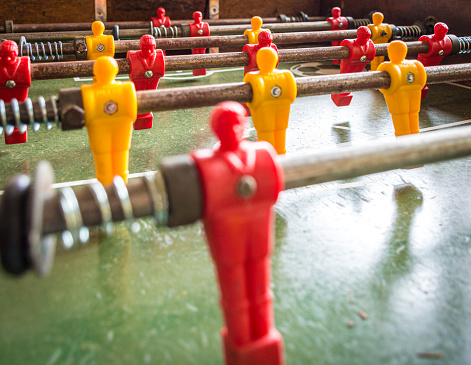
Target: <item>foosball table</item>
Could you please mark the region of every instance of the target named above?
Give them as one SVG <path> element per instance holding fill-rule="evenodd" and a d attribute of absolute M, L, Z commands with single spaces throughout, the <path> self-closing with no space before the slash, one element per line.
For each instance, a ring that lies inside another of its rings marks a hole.
<path fill-rule="evenodd" d="M 371 364 L 468 364 L 471 360 L 471 222 L 471 199 L 466 192 L 471 154 L 471 91 L 470 36 L 446 21 L 448 13 L 423 13 L 416 23 L 395 24 L 386 17 L 398 9 L 374 9 L 368 14 L 332 7 L 329 0 L 312 10 L 300 5 L 297 15 L 262 14 L 258 17 L 211 19 L 220 11 L 217 0 L 206 11 L 186 13 L 153 8 L 147 21 L 117 17 L 80 23 L 10 21 L 0 28 L 0 100 L 0 194 L 0 251 L 3 269 L 0 273 L 0 363 L 89 364 Z"/>

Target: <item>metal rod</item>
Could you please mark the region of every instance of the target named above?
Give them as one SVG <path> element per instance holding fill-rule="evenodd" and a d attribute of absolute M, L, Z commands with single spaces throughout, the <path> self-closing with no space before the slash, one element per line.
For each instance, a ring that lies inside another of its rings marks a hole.
<path fill-rule="evenodd" d="M 195 37 L 179 38 L 166 38 L 156 39 L 156 48 L 166 50 L 176 50 L 198 48 L 207 48 L 211 47 L 228 48 L 241 48 L 248 43 L 248 37 L 243 35 L 228 35 L 224 36 Z M 340 41 L 346 39 L 355 39 L 357 36 L 357 30 L 351 29 L 352 30 L 332 31 L 300 32 L 286 33 L 277 33 L 273 34 L 273 42 L 278 46 L 307 43 L 315 43 L 336 41 Z M 122 53 L 128 50 L 139 50 L 139 40 L 124 40 L 122 41 L 115 41 L 115 45 L 116 53 Z"/>
<path fill-rule="evenodd" d="M 244 45 L 248 44 L 248 37 L 243 35 L 227 35 L 225 36 L 195 37 L 175 38 L 160 38 L 156 39 L 156 48 L 166 50 L 186 50 L 194 48 L 203 48 L 218 47 L 224 49 L 241 49 Z M 353 39 L 357 37 L 356 30 L 346 30 L 342 31 L 299 32 L 287 33 L 279 33 L 273 34 L 274 43 L 279 46 L 283 46 L 297 44 L 304 44 L 335 41 L 340 41 L 344 39 Z M 130 50 L 139 50 L 139 40 L 135 39 L 133 40 L 123 40 L 115 41 L 115 53 L 125 53 Z M 62 45 L 64 55 L 75 55 L 76 51 L 73 43 L 65 42 Z M 26 53 L 25 49 L 22 53 Z"/>
<path fill-rule="evenodd" d="M 309 155 L 280 157 L 280 161 L 285 175 L 285 190 L 310 185 L 351 178 L 401 168 L 406 168 L 468 156 L 471 154 L 471 126 L 466 127 L 452 128 L 444 131 L 403 136 L 391 141 L 374 141 L 362 146 L 340 148 L 328 153 L 320 153 Z"/>
<path fill-rule="evenodd" d="M 170 71 L 189 70 L 193 69 L 247 66 L 249 63 L 249 58 L 246 52 L 230 52 L 225 53 L 194 55 L 165 56 L 165 70 Z M 54 79 L 93 76 L 93 61 L 68 61 L 70 62 L 33 63 L 31 67 L 32 80 Z M 279 49 L 279 58 L 280 62 L 309 62 L 348 58 L 349 54 L 348 48 L 343 46 L 337 46 L 333 47 L 323 47 L 296 49 Z M 418 53 L 424 53 L 428 51 L 428 44 L 425 42 L 406 42 L 409 55 L 414 55 Z M 117 59 L 120 74 L 128 74 L 130 70 L 128 59 Z M 375 45 L 377 56 L 383 56 L 387 55 L 387 44 Z"/>
<path fill-rule="evenodd" d="M 60 23 L 38 24 L 13 24 L 13 29 L 14 33 L 43 32 L 77 31 L 90 30 L 91 22 L 84 22 L 80 23 Z M 128 21 L 108 22 L 104 22 L 105 28 L 110 29 L 115 25 L 117 25 L 122 29 L 132 29 L 145 28 L 149 26 L 150 20 L 148 21 Z M 251 24 L 251 18 L 245 18 L 243 19 L 204 19 L 203 21 L 211 25 L 220 25 Z M 264 23 L 281 23 L 280 17 L 265 17 L 267 18 L 262 18 Z M 172 25 L 178 25 L 191 23 L 193 20 L 172 20 Z M 308 17 L 307 21 L 311 22 L 318 21 L 325 21 L 326 17 Z M 0 25 L 0 33 L 5 33 L 5 26 Z"/>
<path fill-rule="evenodd" d="M 304 186 L 351 178 L 369 174 L 459 158 L 471 155 L 471 126 L 454 128 L 438 132 L 426 133 L 399 137 L 395 140 L 370 142 L 366 145 L 344 147 L 327 152 L 321 152 L 298 156 L 278 157 L 285 175 L 285 189 L 291 189 Z M 152 200 L 142 178 L 129 180 L 128 189 L 135 218 L 151 215 L 153 211 Z M 60 232 L 66 229 L 65 222 L 61 213 L 59 198 L 57 194 L 45 202 L 43 222 L 43 234 Z M 76 190 L 84 225 L 91 226 L 100 224 L 102 219 L 99 211 L 89 189 L 82 188 Z M 109 187 L 107 190 L 114 222 L 124 220 L 120 202 L 113 188 Z M 185 209 L 185 207 L 170 207 L 170 209 Z"/>
<path fill-rule="evenodd" d="M 43 42 L 52 41 L 63 41 L 61 42 L 71 41 L 77 37 L 90 36 L 94 34 L 90 29 L 83 31 L 42 32 L 22 33 L 4 33 L 7 39 L 19 42 L 22 36 L 31 41 L 39 41 Z M 324 21 L 321 22 L 287 23 L 266 24 L 263 28 L 268 28 L 272 33 L 289 32 L 325 31 L 331 29 L 331 23 Z M 235 35 L 242 34 L 248 29 L 247 25 L 240 25 L 213 26 L 210 31 L 212 35 Z M 120 38 L 127 39 L 132 39 L 139 38 L 144 35 L 149 33 L 149 25 L 148 27 L 137 29 L 124 29 L 119 31 Z M 103 34 L 108 35 L 112 35 L 112 30 L 105 30 Z M 180 35 L 184 31 L 180 29 Z"/>
<path fill-rule="evenodd" d="M 225 100 L 233 100 L 243 103 L 250 102 L 253 96 L 250 83 L 236 83 L 215 85 L 195 86 L 191 88 L 186 87 L 138 92 L 137 96 L 139 113 L 200 107 L 211 106 Z M 377 89 L 385 89 L 390 87 L 390 77 L 388 73 L 383 71 L 305 77 L 296 79 L 298 97 Z M 426 67 L 428 84 L 471 80 L 471 63 L 466 64 Z"/>

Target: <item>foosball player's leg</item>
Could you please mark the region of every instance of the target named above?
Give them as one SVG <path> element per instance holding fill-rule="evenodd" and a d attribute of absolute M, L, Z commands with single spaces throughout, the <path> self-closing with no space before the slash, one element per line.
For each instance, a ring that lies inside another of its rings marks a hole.
<path fill-rule="evenodd" d="M 116 176 L 121 176 L 125 182 L 127 182 L 129 173 L 128 167 L 129 165 L 129 150 L 123 150 L 119 151 L 113 151 L 111 155 L 112 167 L 112 173 L 113 177 Z"/>
<path fill-rule="evenodd" d="M 350 93 L 343 93 L 335 94 L 331 94 L 331 98 L 332 100 L 336 105 L 337 106 L 346 106 L 350 105 L 353 95 L 353 94 L 349 92 Z"/>
<path fill-rule="evenodd" d="M 376 71 L 379 65 L 384 62 L 385 57 L 383 56 L 378 56 L 373 59 L 370 64 L 370 70 L 372 71 Z"/>
<path fill-rule="evenodd" d="M 275 129 L 274 134 L 275 142 L 274 146 L 278 154 L 285 154 L 286 152 L 285 143 L 286 145 L 286 131 L 288 127 L 289 118 L 290 114 L 290 108 L 291 104 L 284 102 L 276 109 L 275 118 Z"/>
<path fill-rule="evenodd" d="M 421 97 L 421 89 L 419 88 L 416 90 L 406 90 L 390 95 L 385 95 L 385 99 L 392 117 L 395 130 L 395 135 L 398 136 L 419 133 L 419 114 Z"/>
<path fill-rule="evenodd" d="M 421 92 L 421 98 L 423 99 L 425 98 L 427 94 L 429 89 L 427 85 L 425 85 Z"/>
<path fill-rule="evenodd" d="M 251 109 L 251 114 L 253 123 L 257 133 L 257 141 L 266 141 L 270 143 L 276 150 L 275 135 L 275 126 L 276 114 L 272 104 L 271 106 L 260 106 L 254 109 Z"/>
<path fill-rule="evenodd" d="M 5 144 L 15 144 L 26 143 L 27 141 L 27 130 L 25 129 L 23 133 L 20 131 L 18 127 L 14 127 L 14 128 L 13 132 L 9 135 L 5 132 Z"/>
<path fill-rule="evenodd" d="M 139 114 L 138 113 L 137 118 L 133 125 L 135 130 L 149 129 L 152 128 L 153 124 L 153 114 L 154 113 L 150 112 L 149 113 Z"/>

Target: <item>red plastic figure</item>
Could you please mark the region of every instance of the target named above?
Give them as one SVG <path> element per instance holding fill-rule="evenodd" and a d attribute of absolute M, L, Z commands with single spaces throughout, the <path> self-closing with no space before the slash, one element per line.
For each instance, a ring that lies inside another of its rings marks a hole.
<path fill-rule="evenodd" d="M 344 30 L 348 29 L 348 22 L 347 18 L 341 16 L 341 9 L 338 7 L 334 7 L 332 10 L 332 17 L 328 17 L 326 21 L 331 23 L 331 30 Z M 339 41 L 332 41 L 332 46 L 339 46 L 341 42 Z M 340 64 L 340 60 L 332 60 L 332 64 Z"/>
<path fill-rule="evenodd" d="M 28 95 L 28 91 L 31 84 L 31 66 L 29 56 L 18 57 L 18 46 L 14 41 L 6 40 L 0 44 L 0 99 L 9 104 L 14 97 L 19 102 L 25 101 Z M 12 144 L 25 143 L 27 140 L 27 132 L 25 128 L 22 134 L 19 128 L 15 127 L 13 133 L 8 136 L 5 130 L 5 144 Z"/>
<path fill-rule="evenodd" d="M 248 142 L 243 139 L 244 131 L 248 124 L 244 109 L 240 103 L 229 101 L 216 106 L 211 116 L 211 126 L 221 143 L 212 150 L 197 150 L 192 155 L 201 176 L 204 198 L 203 222 L 211 254 L 216 267 L 219 281 L 220 299 L 226 326 L 220 331 L 224 341 L 226 364 L 230 365 L 255 364 L 284 364 L 283 337 L 274 327 L 273 296 L 270 286 L 272 241 L 274 213 L 273 207 L 284 184 L 282 168 L 276 161 L 276 152 L 268 142 Z"/>
<path fill-rule="evenodd" d="M 161 7 L 159 7 L 156 11 L 156 13 L 157 17 L 151 17 L 151 20 L 153 24 L 153 27 L 159 27 L 163 26 L 167 28 L 171 26 L 171 22 L 169 17 L 165 15 L 165 9 Z"/>
<path fill-rule="evenodd" d="M 145 35 L 140 38 L 139 47 L 140 45 L 140 51 L 128 51 L 127 56 L 130 66 L 130 71 L 129 78 L 135 84 L 136 91 L 147 90 L 154 90 L 157 88 L 160 78 L 165 74 L 165 64 L 163 51 L 159 49 L 155 49 L 156 44 L 155 39 L 152 35 Z M 134 129 L 137 130 L 151 128 L 153 123 L 153 116 L 152 112 L 143 114 L 139 114 L 134 124 Z"/>
<path fill-rule="evenodd" d="M 246 52 L 249 57 L 249 65 L 244 67 L 244 75 L 249 72 L 253 71 L 257 71 L 259 70 L 256 59 L 257 53 L 259 49 L 266 47 L 270 47 L 274 49 L 278 55 L 278 50 L 276 44 L 272 44 L 273 38 L 272 34 L 267 31 L 261 31 L 258 36 L 258 44 L 248 44 L 244 46 L 242 52 Z"/>
<path fill-rule="evenodd" d="M 340 63 L 340 73 L 347 73 L 362 72 L 368 63 L 374 59 L 375 55 L 375 48 L 374 44 L 370 38 L 371 36 L 371 32 L 367 26 L 360 26 L 357 31 L 357 38 L 353 40 L 349 39 L 343 40 L 340 45 L 348 48 L 349 52 L 349 57 L 346 59 L 342 59 Z M 332 94 L 331 97 L 334 102 L 337 106 L 346 106 L 350 104 L 352 97 L 352 93 L 341 93 L 339 94 Z"/>
<path fill-rule="evenodd" d="M 202 21 L 203 16 L 201 12 L 197 11 L 193 13 L 194 23 L 189 23 L 190 29 L 190 33 L 191 37 L 208 36 L 210 35 L 210 29 L 208 23 Z M 197 69 L 192 71 L 194 76 L 206 75 L 206 69 Z M 204 54 L 206 50 L 205 48 L 201 48 L 197 49 L 192 49 L 192 54 Z"/>
<path fill-rule="evenodd" d="M 429 46 L 428 53 L 419 53 L 418 59 L 425 67 L 430 66 L 434 66 L 439 65 L 443 58 L 445 56 L 450 54 L 452 49 L 452 42 L 450 38 L 446 36 L 448 32 L 448 27 L 445 23 L 439 22 L 434 27 L 434 35 L 425 35 L 420 37 L 418 41 L 425 41 Z M 429 88 L 425 85 L 422 91 L 422 98 L 425 98 Z"/>

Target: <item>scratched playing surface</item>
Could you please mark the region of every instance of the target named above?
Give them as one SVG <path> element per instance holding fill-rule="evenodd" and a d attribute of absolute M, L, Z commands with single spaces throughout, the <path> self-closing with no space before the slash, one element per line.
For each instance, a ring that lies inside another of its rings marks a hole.
<path fill-rule="evenodd" d="M 471 195 L 468 188 L 471 176 L 470 159 L 428 165 L 418 169 L 395 171 L 283 192 L 276 207 L 276 226 L 273 272 L 276 326 L 284 336 L 288 364 L 470 364 L 471 359 Z M 0 273 L 0 364 L 220 364 L 222 359 L 219 331 L 222 325 L 213 270 L 200 223 L 174 229 L 155 229 L 150 219 L 139 219 L 140 232 L 132 235 L 125 224 L 116 225 L 114 236 L 107 238 L 92 228 L 90 244 L 67 251 L 59 246 L 52 274 L 41 281 L 30 273 L 18 279 Z M 338 108 L 330 101 L 330 95 L 297 99 L 293 104 L 286 144 L 288 154 L 299 155 L 308 152 L 337 149 L 349 144 L 364 144 L 377 139 L 392 140 L 394 132 L 382 95 L 376 90 L 354 93 L 351 106 Z M 6 146 L 0 137 L 0 187 L 17 172 L 32 174 L 38 161 L 47 158 L 54 166 L 57 183 L 93 179 L 94 168 L 85 130 L 66 132 L 54 129 L 30 134 L 26 145 Z M 130 154 L 130 173 L 156 169 L 159 160 L 164 156 L 186 153 L 196 148 L 210 147 L 215 143 L 207 124 L 210 108 L 157 113 L 152 130 L 135 131 Z M 431 85 L 421 111 L 421 130 L 433 132 L 444 127 L 465 124 L 471 117 L 471 90 L 460 85 Z M 169 73 L 158 87 L 175 87 L 241 81 L 244 71 L 239 69 L 219 69 L 203 78 L 194 78 L 188 73 Z M 77 87 L 91 80 L 34 81 L 30 94 L 32 98 L 54 94 L 62 87 Z M 291 69 L 297 77 L 338 71 L 321 63 L 300 65 L 281 65 Z M 256 132 L 251 128 L 248 137 L 254 141 Z"/>

